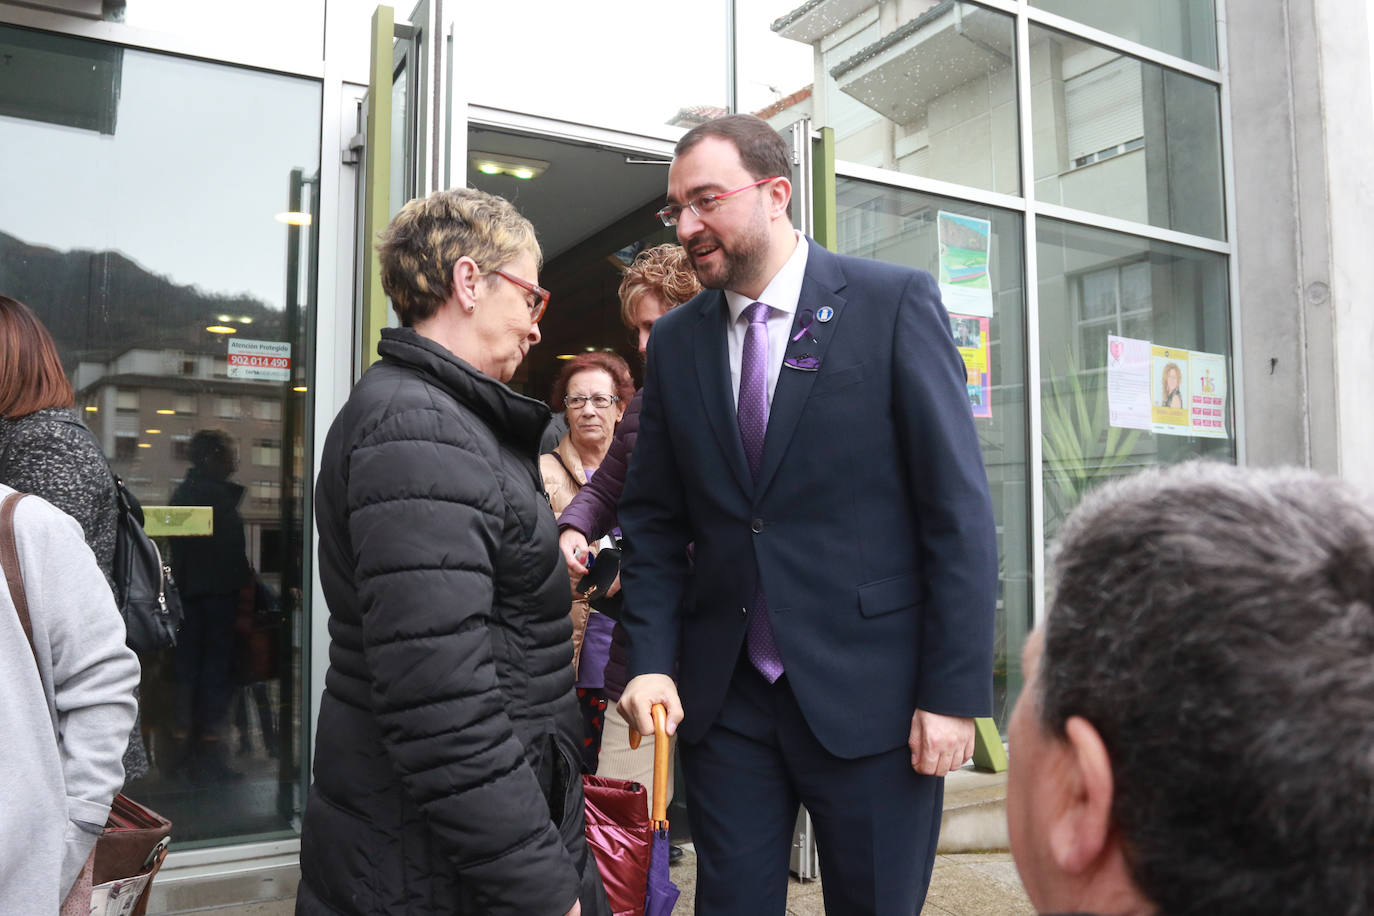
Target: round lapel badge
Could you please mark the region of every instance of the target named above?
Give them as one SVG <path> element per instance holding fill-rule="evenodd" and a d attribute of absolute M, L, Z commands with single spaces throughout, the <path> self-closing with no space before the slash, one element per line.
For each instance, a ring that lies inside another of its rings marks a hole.
<path fill-rule="evenodd" d="M 816 311 L 815 316 L 818 321 L 822 323 L 829 322 L 834 316 L 834 312 L 833 308 L 826 306 L 827 307 L 822 307 Z"/>

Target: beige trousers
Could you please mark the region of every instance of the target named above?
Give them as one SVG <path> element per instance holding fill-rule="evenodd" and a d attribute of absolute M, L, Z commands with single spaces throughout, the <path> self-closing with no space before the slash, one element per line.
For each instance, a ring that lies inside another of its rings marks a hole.
<path fill-rule="evenodd" d="M 619 712 L 615 704 L 609 703 L 605 712 L 603 736 L 596 775 L 637 781 L 646 787 L 650 814 L 653 802 L 653 769 L 655 737 L 651 735 L 644 736 L 638 749 L 632 751 L 629 746 L 629 725 Z M 670 803 L 673 796 L 674 771 L 670 764 L 666 789 L 666 798 Z M 676 744 L 674 735 L 670 740 L 670 748 Z"/>

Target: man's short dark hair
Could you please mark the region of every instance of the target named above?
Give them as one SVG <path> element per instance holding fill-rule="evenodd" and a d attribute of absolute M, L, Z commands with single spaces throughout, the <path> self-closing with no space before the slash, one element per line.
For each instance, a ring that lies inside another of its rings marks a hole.
<path fill-rule="evenodd" d="M 1053 564 L 1054 592 L 1045 628 L 1038 703 L 1043 727 L 1062 738 L 1068 717 L 1082 716 L 1096 728 L 1109 751 L 1114 779 L 1114 814 L 1135 884 L 1165 914 L 1369 914 L 1374 910 L 1374 509 L 1339 481 L 1301 470 L 1253 470 L 1200 462 L 1144 473 L 1089 495 L 1064 527 Z"/>
<path fill-rule="evenodd" d="M 681 156 L 708 136 L 731 141 L 738 150 L 743 167 L 755 180 L 780 176 L 792 178 L 792 153 L 783 139 L 766 121 L 749 114 L 731 114 L 707 121 L 691 129 L 679 139 L 674 150 L 675 156 Z M 791 216 L 791 202 L 789 198 L 787 213 Z"/>

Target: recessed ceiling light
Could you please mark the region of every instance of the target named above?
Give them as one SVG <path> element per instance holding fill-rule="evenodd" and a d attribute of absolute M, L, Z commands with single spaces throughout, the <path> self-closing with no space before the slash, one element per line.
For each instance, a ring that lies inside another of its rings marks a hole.
<path fill-rule="evenodd" d="M 506 175 L 522 180 L 529 180 L 539 177 L 550 167 L 550 163 L 546 161 L 505 154 L 494 154 L 469 150 L 469 161 L 474 169 L 483 174 L 491 176 Z"/>
<path fill-rule="evenodd" d="M 211 325 L 206 327 L 206 331 L 216 334 L 232 334 L 237 333 L 237 329 L 233 327 L 225 325 Z"/>
<path fill-rule="evenodd" d="M 175 415 L 175 410 L 169 409 L 159 409 L 155 412 L 160 415 Z"/>

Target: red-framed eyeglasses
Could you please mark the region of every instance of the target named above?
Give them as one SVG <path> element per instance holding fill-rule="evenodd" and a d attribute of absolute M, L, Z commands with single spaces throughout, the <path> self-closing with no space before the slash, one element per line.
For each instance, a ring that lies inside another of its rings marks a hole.
<path fill-rule="evenodd" d="M 551 296 L 550 292 L 537 285 L 518 277 L 498 268 L 494 268 L 490 272 L 498 275 L 519 287 L 531 293 L 536 297 L 534 303 L 527 303 L 530 313 L 532 323 L 537 323 L 547 309 Z"/>

